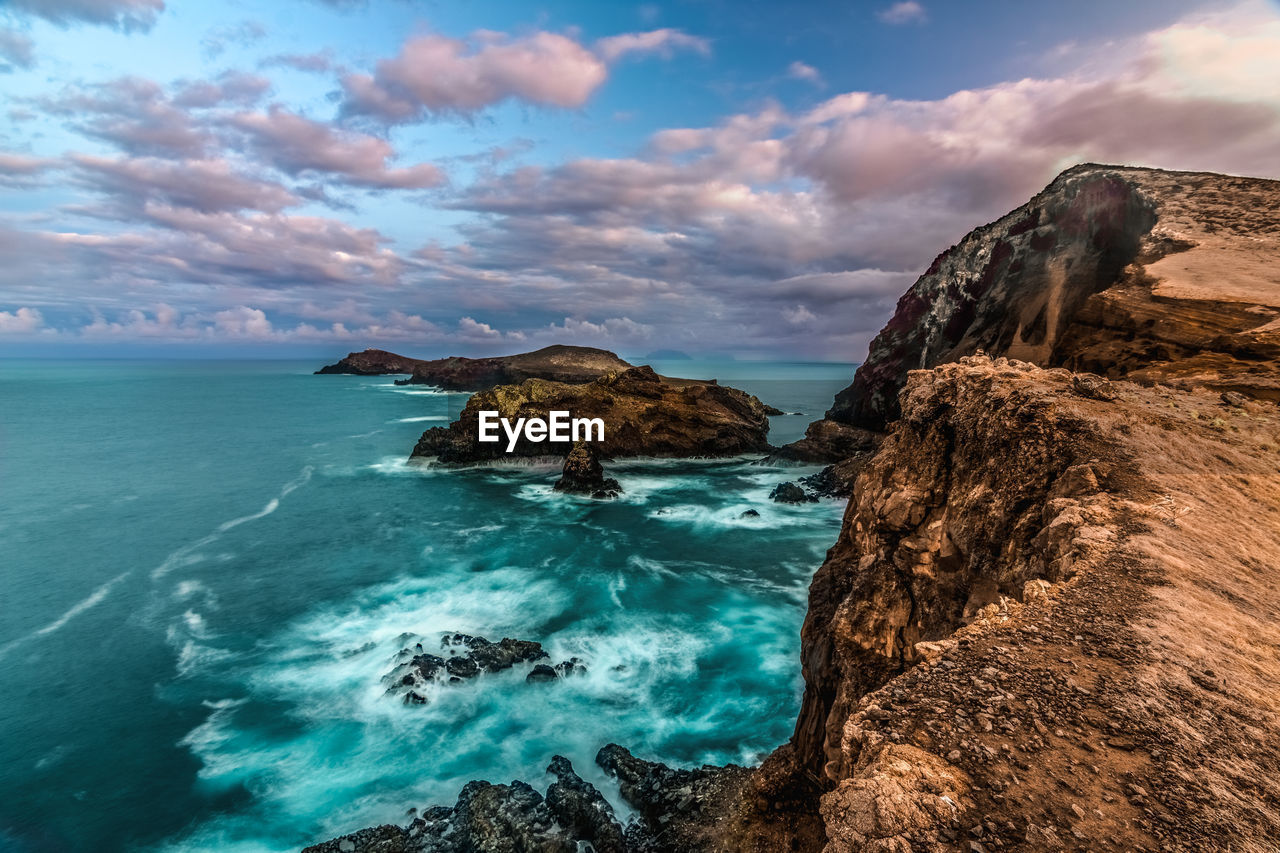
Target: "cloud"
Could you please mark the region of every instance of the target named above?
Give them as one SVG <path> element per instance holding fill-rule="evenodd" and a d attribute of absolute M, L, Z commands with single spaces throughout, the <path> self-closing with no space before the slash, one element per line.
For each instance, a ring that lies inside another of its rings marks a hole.
<path fill-rule="evenodd" d="M 271 88 L 271 82 L 264 77 L 237 71 L 228 71 L 211 81 L 207 80 L 182 84 L 172 101 L 174 105 L 187 108 L 206 109 L 226 105 L 245 107 L 257 103 Z"/>
<path fill-rule="evenodd" d="M 266 58 L 259 63 L 264 67 L 277 66 L 288 67 L 300 71 L 311 73 L 327 73 L 335 67 L 332 55 L 328 50 L 314 53 L 308 54 L 280 54 Z"/>
<path fill-rule="evenodd" d="M 541 31 L 518 38 L 490 32 L 474 33 L 467 41 L 433 34 L 409 38 L 395 58 L 378 62 L 374 75 L 351 73 L 342 76 L 343 112 L 351 116 L 366 116 L 390 123 L 415 121 L 427 114 L 469 114 L 511 98 L 539 106 L 579 108 L 607 77 L 605 61 L 569 36 Z"/>
<path fill-rule="evenodd" d="M 13 335 L 20 335 L 29 334 L 41 330 L 44 325 L 44 320 L 40 311 L 29 307 L 21 307 L 12 312 L 6 311 L 0 311 L 0 334 Z"/>
<path fill-rule="evenodd" d="M 49 115 L 66 119 L 75 129 L 88 136 L 112 143 L 130 154 L 179 157 L 201 157 L 216 144 L 216 137 L 196 116 L 171 100 L 159 84 L 138 77 L 125 77 L 110 82 L 65 91 L 60 96 L 40 98 L 36 103 Z"/>
<path fill-rule="evenodd" d="M 927 14 L 923 6 L 914 0 L 903 0 L 903 2 L 897 2 L 877 13 L 877 18 L 883 22 L 891 25 L 922 24 L 928 21 Z"/>
<path fill-rule="evenodd" d="M 267 29 L 261 22 L 253 20 L 245 20 L 233 25 L 227 25 L 211 28 L 201 40 L 202 50 L 206 58 L 215 58 L 223 54 L 230 45 L 245 47 L 262 40 L 267 34 Z"/>
<path fill-rule="evenodd" d="M 64 27 L 79 23 L 84 23 L 105 26 L 127 32 L 149 30 L 165 7 L 163 0 L 8 0 L 8 8 L 14 12 L 25 13 Z"/>
<path fill-rule="evenodd" d="M 78 168 L 78 179 L 86 186 L 114 197 L 119 208 L 127 211 L 126 216 L 143 216 L 150 205 L 187 208 L 206 213 L 249 209 L 274 213 L 301 202 L 298 197 L 278 183 L 238 172 L 228 161 L 221 159 L 173 161 L 156 158 L 108 158 L 72 154 L 68 160 Z"/>
<path fill-rule="evenodd" d="M 29 69 L 35 66 L 34 43 L 30 37 L 12 28 L 0 28 L 0 61 L 0 73 L 12 71 L 16 68 Z"/>
<path fill-rule="evenodd" d="M 816 68 L 798 60 L 793 62 L 788 66 L 787 75 L 789 78 L 808 82 L 819 86 L 823 85 L 823 77 Z"/>
<path fill-rule="evenodd" d="M 668 59 L 676 50 L 689 50 L 705 56 L 710 55 L 711 49 L 710 44 L 706 39 L 690 35 L 676 29 L 664 28 L 646 32 L 627 33 L 600 39 L 595 43 L 595 52 L 607 62 L 612 63 L 629 54 L 656 54 Z"/>
<path fill-rule="evenodd" d="M 274 104 L 267 113 L 245 113 L 234 116 L 230 122 L 249 136 L 252 147 L 263 160 L 294 176 L 310 173 L 332 174 L 347 185 L 377 189 L 423 189 L 438 186 L 445 181 L 444 174 L 434 165 L 424 163 L 402 168 L 388 168 L 388 161 L 396 155 L 392 145 L 384 139 L 360 133 L 342 130 L 292 113 Z"/>
<path fill-rule="evenodd" d="M 10 153 L 0 152 L 0 186 L 15 187 L 29 187 L 37 184 L 39 176 L 52 169 L 57 168 L 59 164 L 57 160 Z"/>

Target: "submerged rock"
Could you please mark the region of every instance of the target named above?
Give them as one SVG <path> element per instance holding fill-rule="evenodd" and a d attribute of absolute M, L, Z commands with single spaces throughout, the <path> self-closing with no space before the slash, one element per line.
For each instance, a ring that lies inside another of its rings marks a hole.
<path fill-rule="evenodd" d="M 554 485 L 554 490 L 568 493 L 589 495 L 594 498 L 615 498 L 622 490 L 617 480 L 605 477 L 603 467 L 594 448 L 588 442 L 579 442 L 567 456 L 564 463 L 561 477 Z"/>

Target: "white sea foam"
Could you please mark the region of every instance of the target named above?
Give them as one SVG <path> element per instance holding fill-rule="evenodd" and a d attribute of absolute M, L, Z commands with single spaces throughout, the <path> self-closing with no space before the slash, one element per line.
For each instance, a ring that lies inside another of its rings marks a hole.
<path fill-rule="evenodd" d="M 303 468 L 299 475 L 282 487 L 279 496 L 270 500 L 259 512 L 222 522 L 213 532 L 172 552 L 161 564 L 151 572 L 151 578 L 156 581 L 174 570 L 200 562 L 203 558 L 199 553 L 200 549 L 216 541 L 223 534 L 243 524 L 258 520 L 273 513 L 278 509 L 281 500 L 310 481 L 314 468 L 309 465 Z"/>
<path fill-rule="evenodd" d="M 445 415 L 434 415 L 428 416 L 409 417 L 396 419 L 390 422 L 401 423 L 429 422 L 434 421 L 447 421 L 451 419 Z"/>
<path fill-rule="evenodd" d="M 0 647 L 0 659 L 8 654 L 11 650 L 24 643 L 58 631 L 79 615 L 101 603 L 119 583 L 132 573 L 127 570 L 98 587 L 85 598 L 73 605 L 54 621 Z"/>

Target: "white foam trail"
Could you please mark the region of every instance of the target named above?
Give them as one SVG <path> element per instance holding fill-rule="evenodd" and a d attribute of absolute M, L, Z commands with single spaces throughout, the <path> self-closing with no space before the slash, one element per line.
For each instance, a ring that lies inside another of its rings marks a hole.
<path fill-rule="evenodd" d="M 411 417 L 396 419 L 391 422 L 400 423 L 428 422 L 431 421 L 448 421 L 450 417 L 442 415 L 436 415 L 432 416 Z"/>
<path fill-rule="evenodd" d="M 303 468 L 299 476 L 284 485 L 278 497 L 271 499 L 260 512 L 226 521 L 219 525 L 214 532 L 173 552 L 155 569 L 151 572 L 151 579 L 157 580 L 175 569 L 198 562 L 200 558 L 195 554 L 199 549 L 214 542 L 224 533 L 243 524 L 260 519 L 275 512 L 283 498 L 304 485 L 311 479 L 313 468 L 308 465 Z"/>
<path fill-rule="evenodd" d="M 126 571 L 98 587 L 88 596 L 70 608 L 57 619 L 25 636 L 11 641 L 0 648 L 0 657 L 4 657 L 14 648 L 26 642 L 59 630 L 77 616 L 97 605 L 109 595 L 113 588 L 127 577 L 132 572 Z"/>

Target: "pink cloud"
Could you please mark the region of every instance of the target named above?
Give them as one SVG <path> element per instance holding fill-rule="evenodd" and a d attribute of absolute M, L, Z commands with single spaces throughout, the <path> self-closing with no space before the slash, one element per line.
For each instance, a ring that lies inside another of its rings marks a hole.
<path fill-rule="evenodd" d="M 538 106 L 573 108 L 581 106 L 608 76 L 604 60 L 568 36 L 547 32 L 515 38 L 493 33 L 479 33 L 464 41 L 435 34 L 414 37 L 406 42 L 397 57 L 379 62 L 373 75 L 349 73 L 340 80 L 345 93 L 343 109 L 346 114 L 371 116 L 389 122 L 414 121 L 426 113 L 471 113 L 513 97 Z"/>
<path fill-rule="evenodd" d="M 394 147 L 384 139 L 360 133 L 338 129 L 324 123 L 314 121 L 273 105 L 266 114 L 250 113 L 235 115 L 232 124 L 250 135 L 254 147 L 261 157 L 287 173 L 295 175 L 310 171 L 334 174 L 350 185 L 374 188 L 420 189 L 437 186 L 444 182 L 444 174 L 432 164 L 419 164 L 403 168 L 388 168 L 388 161 L 395 156 Z"/>

